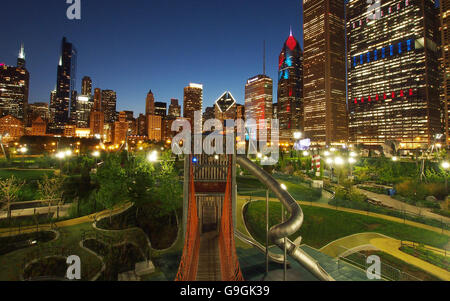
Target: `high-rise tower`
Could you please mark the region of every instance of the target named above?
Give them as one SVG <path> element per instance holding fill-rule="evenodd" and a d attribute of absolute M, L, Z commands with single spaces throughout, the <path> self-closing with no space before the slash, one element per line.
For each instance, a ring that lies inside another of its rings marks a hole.
<path fill-rule="evenodd" d="M 60 130 L 64 128 L 64 124 L 68 123 L 69 117 L 70 100 L 72 95 L 72 92 L 75 88 L 75 83 L 76 63 L 77 53 L 75 47 L 64 37 L 61 44 L 61 52 L 57 72 L 57 80 L 55 101 L 49 105 L 54 112 L 54 124 L 52 128 L 56 130 Z"/>
<path fill-rule="evenodd" d="M 189 119 L 192 129 L 192 133 L 194 133 L 194 112 L 198 111 L 202 112 L 203 96 L 203 85 L 199 84 L 190 83 L 189 86 L 185 87 L 184 90 L 183 112 L 183 116 Z M 202 124 L 202 117 L 199 118 L 201 119 L 196 122 L 198 122 L 197 126 L 200 128 Z"/>
<path fill-rule="evenodd" d="M 84 95 L 92 95 L 92 81 L 90 77 L 86 76 L 84 76 L 82 80 L 82 85 L 81 94 Z"/>
<path fill-rule="evenodd" d="M 306 137 L 318 144 L 346 143 L 348 139 L 348 124 L 347 120 L 345 54 L 345 0 L 303 0 L 304 18 L 304 49 L 303 64 L 304 130 Z"/>
<path fill-rule="evenodd" d="M 290 141 L 293 137 L 293 133 L 299 130 L 303 130 L 303 77 L 302 70 L 303 56 L 302 51 L 298 42 L 293 36 L 291 31 L 290 35 L 284 44 L 279 57 L 278 92 L 278 103 L 277 116 L 279 120 L 280 137 L 280 141 Z"/>
<path fill-rule="evenodd" d="M 365 0 L 350 0 L 347 5 L 348 84 L 348 99 L 351 140 L 356 143 L 379 145 L 388 141 L 398 141 L 401 149 L 426 148 L 428 144 L 434 141 L 435 134 L 441 132 L 440 122 L 439 77 L 438 61 L 440 54 L 438 50 L 440 40 L 438 11 L 433 0 L 386 0 L 381 2 L 381 6 L 368 15 L 369 7 Z"/>

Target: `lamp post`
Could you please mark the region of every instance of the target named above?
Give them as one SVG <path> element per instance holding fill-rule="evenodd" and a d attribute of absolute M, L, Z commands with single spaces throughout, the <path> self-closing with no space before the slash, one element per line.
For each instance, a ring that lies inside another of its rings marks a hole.
<path fill-rule="evenodd" d="M 286 237 L 285 235 L 284 240 L 284 252 L 283 271 L 283 278 L 285 282 L 287 279 L 287 249 L 286 242 L 287 244 Z M 281 203 L 282 219 L 282 223 L 284 223 L 285 219 L 285 212 L 283 203 Z M 282 184 L 280 185 L 283 190 L 287 191 L 287 188 L 285 184 Z"/>
<path fill-rule="evenodd" d="M 450 167 L 450 163 L 447 161 L 443 161 L 441 165 L 445 172 L 444 171 L 445 182 L 445 186 L 446 194 L 448 194 L 448 183 L 447 176 L 448 178 L 447 171 Z"/>
<path fill-rule="evenodd" d="M 95 157 L 95 163 L 97 169 L 98 159 L 99 155 L 100 157 L 100 152 L 98 151 L 94 151 L 92 154 L 93 157 Z"/>
<path fill-rule="evenodd" d="M 19 150 L 22 155 L 22 167 L 24 167 L 24 158 L 25 154 L 28 150 L 25 146 L 23 148 L 22 146 Z"/>
<path fill-rule="evenodd" d="M 338 158 L 337 156 L 334 160 L 335 165 L 337 166 L 341 166 L 345 163 L 344 162 L 343 158 L 338 156 Z M 337 176 L 337 183 L 339 186 L 339 173 Z"/>

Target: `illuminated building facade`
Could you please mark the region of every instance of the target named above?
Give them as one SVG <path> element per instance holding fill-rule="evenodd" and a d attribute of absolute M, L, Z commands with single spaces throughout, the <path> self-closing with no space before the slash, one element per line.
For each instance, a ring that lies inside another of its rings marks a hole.
<path fill-rule="evenodd" d="M 441 38 L 442 48 L 441 46 L 442 53 L 442 57 L 443 83 L 443 115 L 445 130 L 447 145 L 450 145 L 450 130 L 449 132 L 450 124 L 450 59 L 450 0 L 440 0 L 440 21 Z"/>
<path fill-rule="evenodd" d="M 388 141 L 400 141 L 400 147 L 408 149 L 424 148 L 434 140 L 434 135 L 440 132 L 439 65 L 439 50 L 438 14 L 434 0 L 389 0 L 381 1 L 381 6 L 368 14 L 369 5 L 364 0 L 352 0 L 347 4 L 348 76 L 349 130 L 352 142 L 370 145 L 378 145 Z"/>
<path fill-rule="evenodd" d="M 82 80 L 82 84 L 81 93 L 83 95 L 92 95 L 92 81 L 90 77 L 86 76 L 84 76 Z"/>
<path fill-rule="evenodd" d="M 279 56 L 278 87 L 278 103 L 277 118 L 279 119 L 280 141 L 289 141 L 293 139 L 293 133 L 299 130 L 303 130 L 303 73 L 302 75 L 303 54 L 299 43 L 293 36 L 291 31 L 290 35 L 284 44 L 281 52 Z"/>
<path fill-rule="evenodd" d="M 151 90 L 150 90 L 147 95 L 146 100 L 146 115 L 154 115 L 155 111 L 155 101 L 154 96 Z"/>
<path fill-rule="evenodd" d="M 22 45 L 17 61 L 17 67 L 9 66 L 0 63 L 0 116 L 11 115 L 26 122 L 26 111 L 28 103 L 29 87 L 29 73 L 25 67 L 25 53 Z"/>
<path fill-rule="evenodd" d="M 117 96 L 115 91 L 111 90 L 102 90 L 102 108 L 105 118 L 105 122 L 108 123 L 114 123 L 116 119 L 116 110 Z"/>
<path fill-rule="evenodd" d="M 181 117 L 181 107 L 179 104 L 178 99 L 171 99 L 171 103 L 169 106 L 169 108 L 168 115 L 176 118 Z"/>
<path fill-rule="evenodd" d="M 34 136 L 44 136 L 46 135 L 47 123 L 41 116 L 38 116 L 37 118 L 32 121 L 32 125 L 31 126 L 32 130 L 31 135 Z"/>
<path fill-rule="evenodd" d="M 6 115 L 8 116 L 1 117 L 0 120 L 0 133 L 4 134 L 8 132 L 9 135 L 3 137 L 3 142 L 17 141 L 18 140 L 24 135 L 25 130 L 24 123 L 19 119 L 11 115 Z"/>
<path fill-rule="evenodd" d="M 257 122 L 257 125 L 259 125 L 260 120 L 265 120 L 268 129 L 271 125 L 272 114 L 273 98 L 273 82 L 271 78 L 265 75 L 258 75 L 251 78 L 247 81 L 245 88 L 245 112 L 246 120 L 253 119 Z"/>
<path fill-rule="evenodd" d="M 345 27 L 344 0 L 303 0 L 304 18 L 304 41 L 303 72 L 304 130 L 306 138 L 310 138 L 313 142 L 320 145 L 346 143 L 348 139 L 348 129 L 346 95 L 345 36 Z"/>
<path fill-rule="evenodd" d="M 183 116 L 189 120 L 192 128 L 192 132 L 194 133 L 194 113 L 197 111 L 202 111 L 203 97 L 203 85 L 199 84 L 190 83 L 187 87 L 184 88 L 183 109 Z M 201 116 L 196 127 L 200 128 L 202 126 L 203 122 Z"/>
<path fill-rule="evenodd" d="M 90 118 L 89 118 L 91 134 L 94 136 L 99 135 L 102 137 L 104 134 L 104 120 L 105 120 L 103 111 L 102 110 L 101 105 L 102 101 L 101 100 L 102 94 L 100 89 L 96 88 L 94 91 L 94 103 L 90 114 Z"/>
<path fill-rule="evenodd" d="M 125 143 L 127 138 L 128 124 L 126 112 L 122 111 L 123 112 L 120 112 L 118 117 L 118 121 L 114 122 L 113 139 L 113 143 L 116 145 L 121 145 Z"/>
<path fill-rule="evenodd" d="M 147 135 L 149 140 L 155 141 L 157 142 L 161 141 L 162 137 L 162 117 L 157 115 L 148 115 L 147 118 L 148 127 L 148 131 Z"/>
<path fill-rule="evenodd" d="M 215 106 L 214 104 L 215 112 L 215 118 L 221 121 L 224 126 L 226 125 L 224 120 L 233 120 L 233 122 L 236 118 L 236 112 L 237 104 L 235 99 L 232 94 L 228 91 L 225 91 L 215 102 Z"/>
<path fill-rule="evenodd" d="M 154 103 L 155 109 L 155 115 L 158 115 L 164 118 L 165 117 L 167 116 L 167 103 L 163 102 L 156 102 Z"/>
<path fill-rule="evenodd" d="M 71 97 L 75 87 L 76 60 L 77 56 L 76 50 L 72 44 L 68 42 L 66 38 L 64 37 L 61 44 L 61 52 L 57 72 L 57 78 L 56 93 L 55 97 L 50 105 L 51 108 L 54 113 L 54 117 L 52 129 L 57 131 L 64 129 L 64 124 L 68 122 L 69 118 L 69 110 Z"/>
<path fill-rule="evenodd" d="M 37 103 L 28 104 L 28 108 L 27 112 L 28 116 L 28 119 L 30 123 L 38 117 L 40 117 L 44 120 L 48 122 L 50 119 L 50 112 L 48 107 L 48 103 L 44 102 L 35 102 Z"/>
<path fill-rule="evenodd" d="M 75 121 L 78 128 L 88 128 L 90 127 L 89 120 L 91 112 L 93 105 L 93 100 L 91 95 L 79 95 L 78 97 L 77 95 L 76 112 L 76 116 Z"/>

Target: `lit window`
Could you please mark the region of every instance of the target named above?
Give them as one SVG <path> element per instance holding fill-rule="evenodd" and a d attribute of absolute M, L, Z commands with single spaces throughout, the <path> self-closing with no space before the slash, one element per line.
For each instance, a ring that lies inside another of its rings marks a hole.
<path fill-rule="evenodd" d="M 363 54 L 361 54 L 360 57 L 360 64 L 363 64 Z"/>
<path fill-rule="evenodd" d="M 376 48 L 374 51 L 374 60 L 376 61 L 378 58 L 378 54 Z"/>
<path fill-rule="evenodd" d="M 367 55 L 367 61 L 369 64 L 370 60 L 370 52 L 368 52 Z"/>
<path fill-rule="evenodd" d="M 390 45 L 390 55 L 393 56 L 394 52 L 394 45 Z"/>
<path fill-rule="evenodd" d="M 382 58 L 385 58 L 385 47 L 383 47 L 381 51 L 382 51 Z"/>

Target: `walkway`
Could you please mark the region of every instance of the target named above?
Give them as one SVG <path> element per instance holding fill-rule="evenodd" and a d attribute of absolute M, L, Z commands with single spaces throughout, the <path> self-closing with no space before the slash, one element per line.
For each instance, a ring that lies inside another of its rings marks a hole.
<path fill-rule="evenodd" d="M 104 217 L 108 217 L 110 214 L 110 210 L 105 210 L 89 215 L 73 219 L 57 222 L 53 225 L 47 224 L 39 225 L 39 229 L 51 229 L 56 226 L 58 228 L 76 225 L 85 223 L 89 222 L 93 222 L 100 219 Z M 36 226 L 27 226 L 29 227 L 13 228 L 0 228 L 0 237 L 12 236 L 25 233 L 36 232 Z M 113 209 L 112 214 L 117 214 L 127 210 L 134 204 L 128 202 Z"/>
<path fill-rule="evenodd" d="M 364 250 L 379 250 L 389 254 L 399 259 L 417 267 L 443 280 L 450 281 L 450 272 L 436 266 L 411 255 L 405 253 L 399 250 L 401 246 L 401 241 L 387 236 L 376 233 L 359 233 L 342 238 L 334 241 L 321 248 L 319 251 L 333 257 L 337 257 L 343 255 L 345 256 L 357 251 Z"/>
<path fill-rule="evenodd" d="M 433 213 L 430 208 L 425 208 L 412 205 L 406 203 L 398 200 L 387 195 L 375 193 L 355 187 L 357 191 L 365 195 L 369 198 L 373 200 L 378 201 L 382 203 L 387 206 L 395 208 L 396 210 L 403 211 L 405 210 L 414 214 L 437 220 L 446 222 L 446 223 L 450 224 L 450 218 Z"/>
<path fill-rule="evenodd" d="M 218 234 L 214 231 L 201 234 L 197 274 L 196 279 L 198 281 L 220 281 L 221 279 L 220 259 L 218 241 Z"/>

